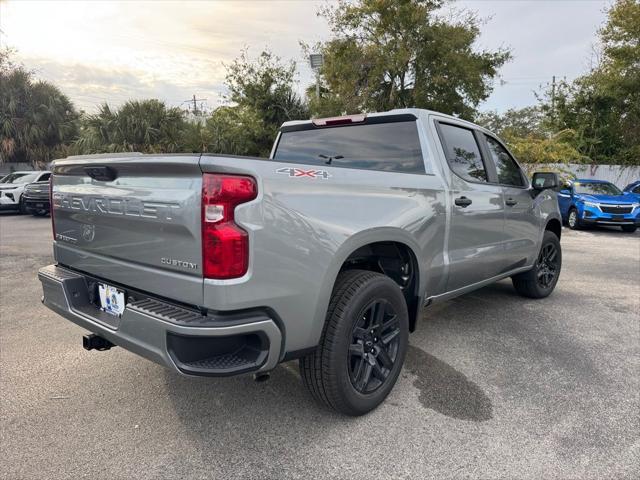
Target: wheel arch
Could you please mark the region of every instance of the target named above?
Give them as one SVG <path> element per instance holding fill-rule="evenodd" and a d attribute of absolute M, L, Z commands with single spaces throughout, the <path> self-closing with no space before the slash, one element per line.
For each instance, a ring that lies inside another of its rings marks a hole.
<path fill-rule="evenodd" d="M 547 221 L 547 222 L 545 226 L 545 231 L 550 231 L 555 234 L 558 238 L 559 239 L 561 239 L 562 225 L 560 220 L 556 218 L 552 218 Z"/>
<path fill-rule="evenodd" d="M 400 232 L 396 229 L 385 229 L 385 233 L 378 231 L 376 235 L 364 234 L 353 238 L 341 248 L 336 262 L 337 268 L 333 273 L 331 281 L 331 291 L 340 272 L 349 269 L 361 269 L 375 271 L 386 275 L 393 279 L 402 289 L 408 307 L 410 331 L 414 331 L 422 308 L 424 287 L 426 276 L 420 263 L 418 254 L 419 250 L 418 245 L 404 232 Z M 409 272 L 402 269 L 409 265 Z"/>

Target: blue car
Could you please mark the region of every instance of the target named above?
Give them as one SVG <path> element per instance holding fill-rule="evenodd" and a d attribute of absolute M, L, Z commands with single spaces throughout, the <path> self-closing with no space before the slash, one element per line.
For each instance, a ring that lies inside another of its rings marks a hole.
<path fill-rule="evenodd" d="M 624 232 L 635 232 L 640 223 L 640 200 L 635 195 L 625 194 L 617 187 L 609 182 L 600 180 L 578 179 L 564 186 L 557 194 L 560 211 L 564 222 L 572 229 L 579 229 L 586 226 L 593 225 L 620 226 Z"/>
<path fill-rule="evenodd" d="M 635 195 L 638 200 L 640 200 L 640 180 L 638 180 L 626 186 L 623 191 L 626 194 L 630 194 Z"/>

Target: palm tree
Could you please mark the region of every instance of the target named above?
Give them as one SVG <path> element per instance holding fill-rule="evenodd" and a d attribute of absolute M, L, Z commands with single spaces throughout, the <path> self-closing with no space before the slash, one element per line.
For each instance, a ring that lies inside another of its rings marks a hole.
<path fill-rule="evenodd" d="M 68 145 L 76 135 L 78 115 L 69 99 L 56 86 L 44 81 L 34 81 L 32 73 L 10 62 L 9 54 L 6 50 L 0 53 L 0 155 L 3 161 L 30 162 L 35 166 L 41 165 L 65 153 Z"/>
<path fill-rule="evenodd" d="M 86 116 L 83 120 L 79 139 L 75 145 L 75 150 L 81 153 L 89 153 L 135 151 L 148 153 L 175 152 L 180 151 L 182 147 L 182 138 L 186 124 L 181 111 L 176 108 L 167 108 L 163 102 L 154 99 L 140 101 L 134 100 L 127 102 L 115 111 L 107 104 L 101 105 L 97 114 Z"/>

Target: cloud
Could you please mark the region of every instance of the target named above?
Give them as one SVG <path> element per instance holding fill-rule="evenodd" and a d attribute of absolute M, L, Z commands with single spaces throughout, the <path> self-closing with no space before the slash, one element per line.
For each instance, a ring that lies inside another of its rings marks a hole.
<path fill-rule="evenodd" d="M 57 84 L 82 108 L 91 110 L 104 99 L 117 105 L 129 98 L 158 97 L 175 106 L 194 94 L 209 99 L 209 106 L 216 106 L 219 96 L 224 93 L 224 63 L 230 63 L 246 46 L 254 56 L 267 46 L 284 60 L 297 59 L 300 73 L 299 93 L 313 81 L 312 73 L 300 51 L 299 40 L 311 43 L 328 38 L 330 31 L 324 20 L 316 16 L 317 9 L 326 2 L 320 1 L 109 2 L 0 2 L 0 40 L 17 48 L 21 59 L 45 78 Z M 481 108 L 503 110 L 535 103 L 533 92 L 541 84 L 550 81 L 552 76 L 573 78 L 586 71 L 597 28 L 604 20 L 606 2 L 581 0 L 525 1 L 461 0 L 453 8 L 468 8 L 484 18 L 490 17 L 482 27 L 478 47 L 492 49 L 508 46 L 512 48 L 514 59 L 502 69 L 501 75 L 507 84 L 496 83 L 494 92 Z"/>

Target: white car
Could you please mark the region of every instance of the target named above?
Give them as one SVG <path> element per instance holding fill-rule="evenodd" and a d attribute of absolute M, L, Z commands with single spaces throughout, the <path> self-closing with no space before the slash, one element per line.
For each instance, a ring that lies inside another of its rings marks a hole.
<path fill-rule="evenodd" d="M 48 181 L 52 172 L 46 171 L 18 171 L 9 174 L 0 179 L 0 210 L 18 210 L 22 213 L 26 213 L 26 209 L 22 197 L 25 186 L 31 183 L 41 181 Z"/>

